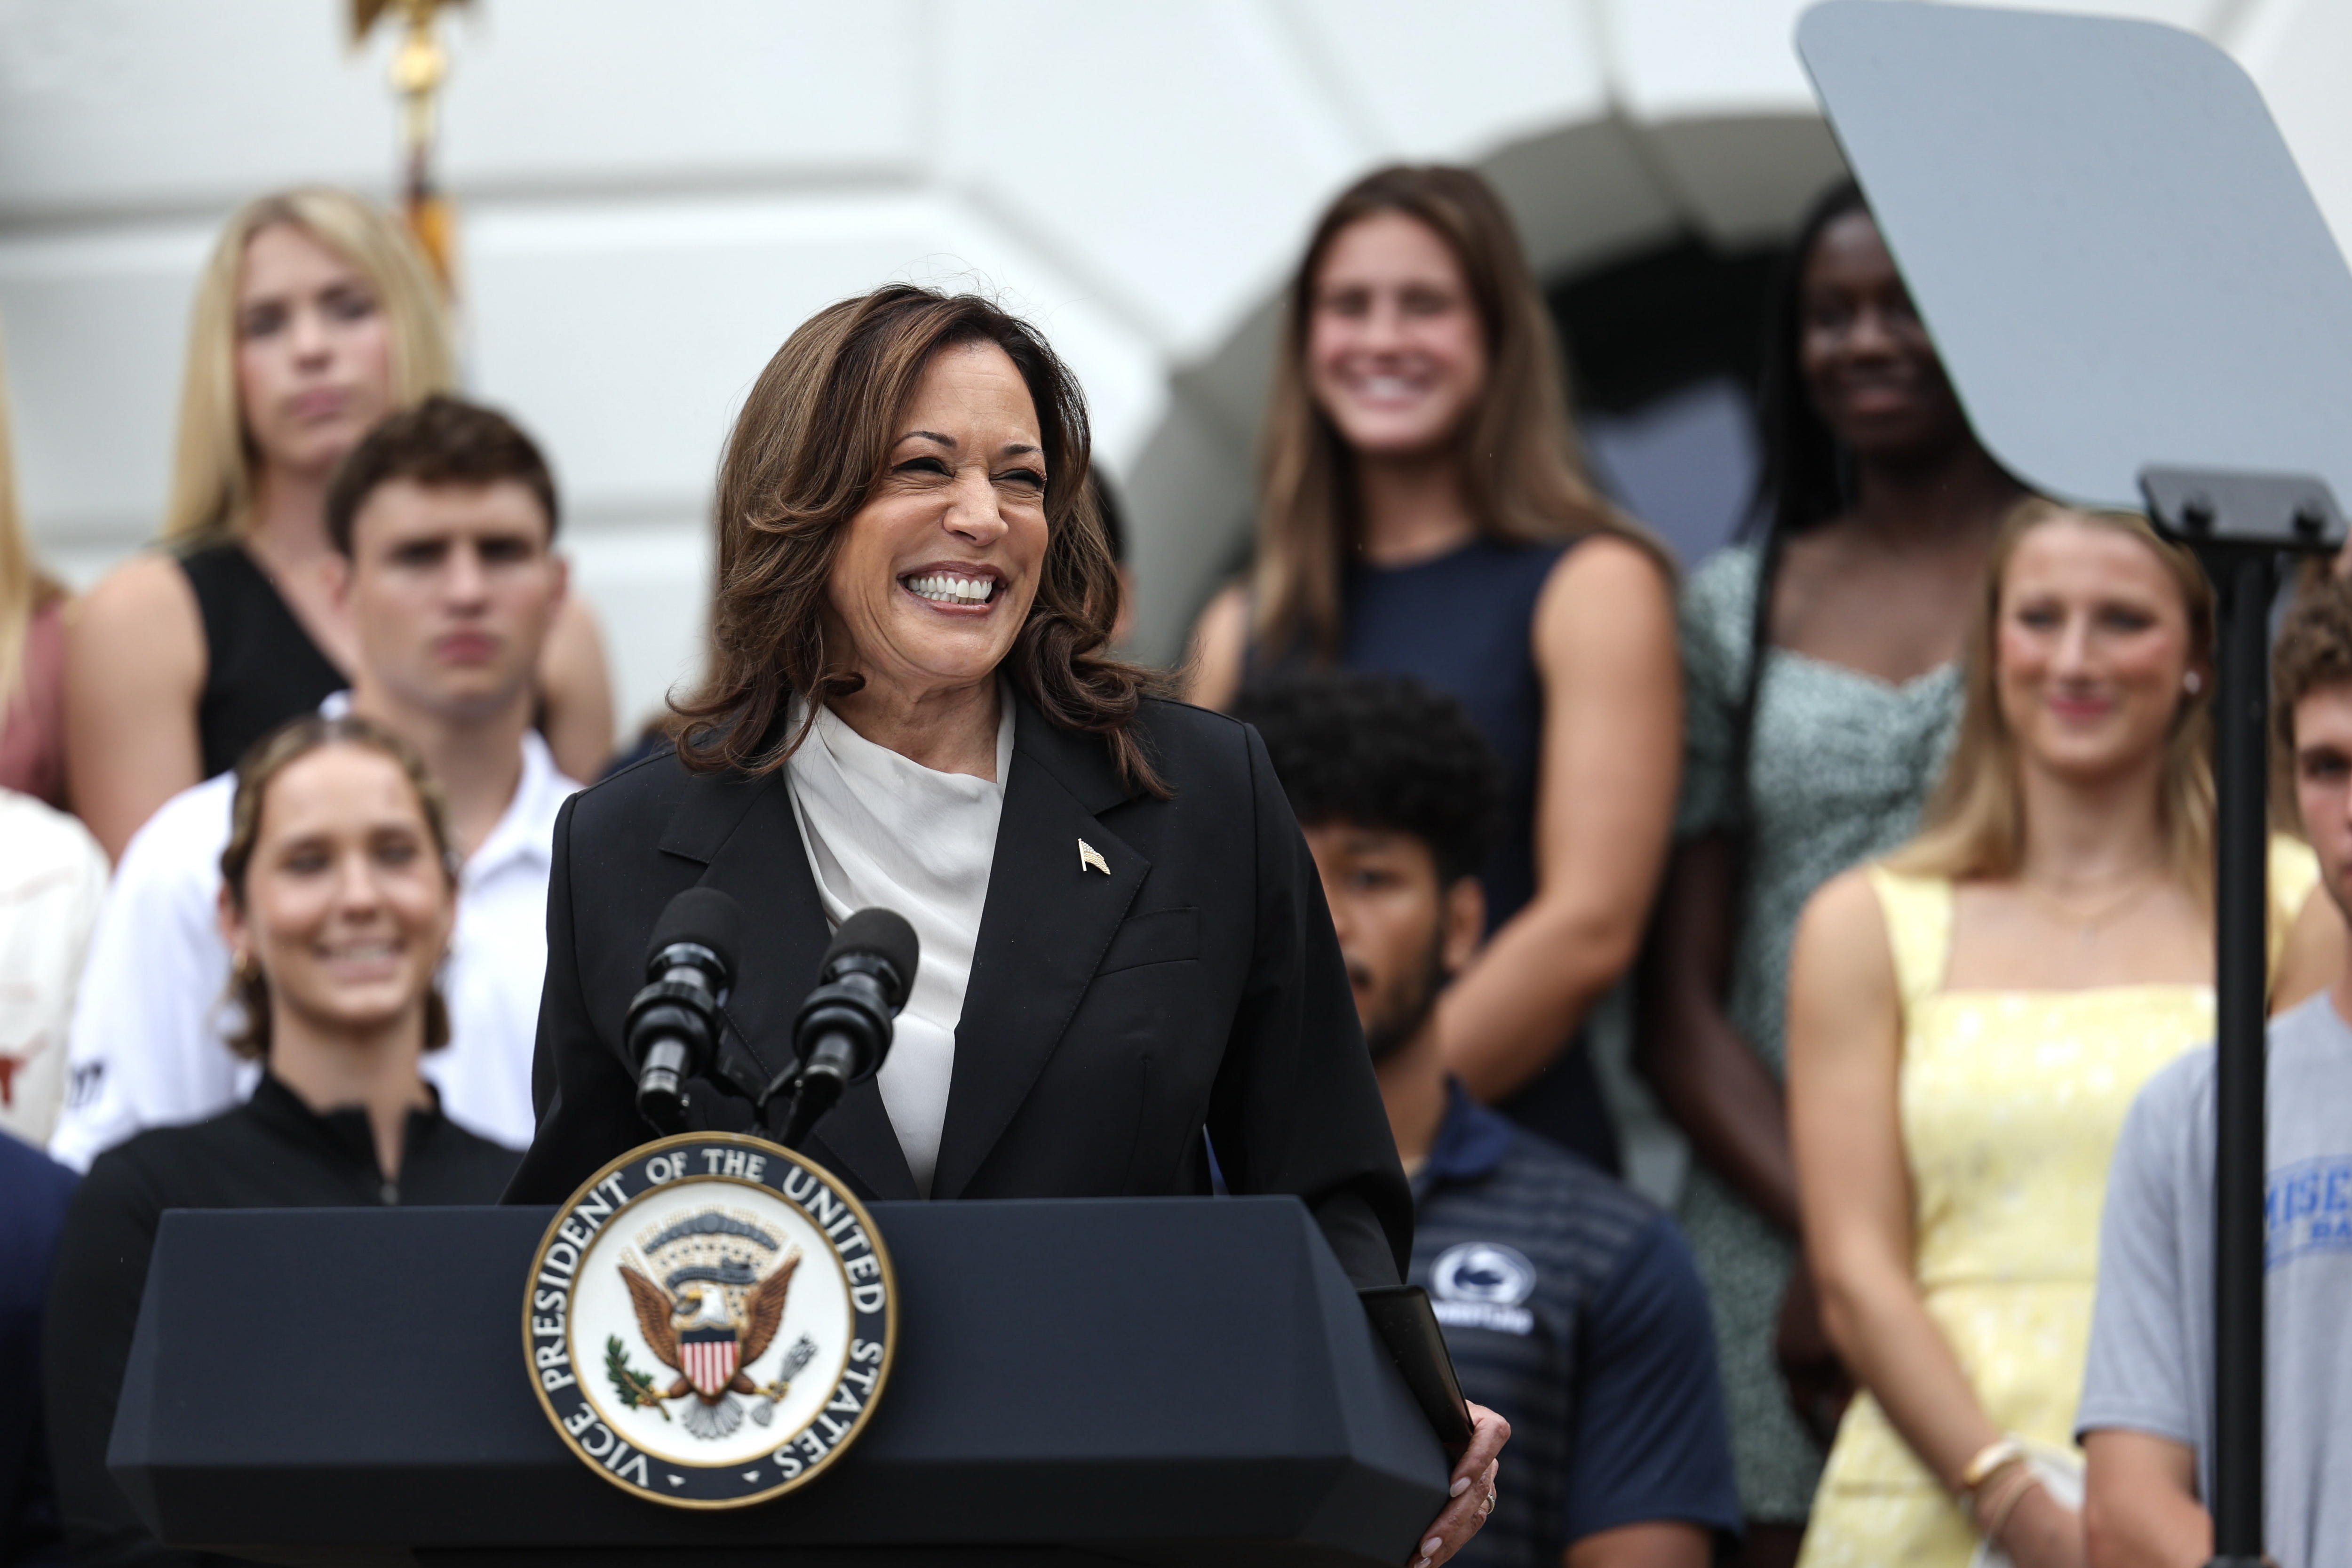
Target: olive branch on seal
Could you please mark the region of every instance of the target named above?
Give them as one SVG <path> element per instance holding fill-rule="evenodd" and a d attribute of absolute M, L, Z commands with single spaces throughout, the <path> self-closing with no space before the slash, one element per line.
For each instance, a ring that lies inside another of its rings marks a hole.
<path fill-rule="evenodd" d="M 625 1407 L 649 1407 L 655 1409 L 666 1422 L 671 1419 L 664 1403 L 653 1391 L 653 1374 L 636 1370 L 628 1364 L 624 1343 L 617 1335 L 607 1336 L 605 1369 L 615 1393 Z"/>

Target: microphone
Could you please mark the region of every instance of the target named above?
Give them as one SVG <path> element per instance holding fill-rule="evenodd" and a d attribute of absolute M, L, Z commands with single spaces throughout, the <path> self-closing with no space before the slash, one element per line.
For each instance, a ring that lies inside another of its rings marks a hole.
<path fill-rule="evenodd" d="M 904 1006 L 916 976 L 919 946 L 916 931 L 903 917 L 887 909 L 873 908 L 857 912 L 843 922 L 821 962 L 818 987 L 806 998 L 795 1020 L 792 1045 L 797 1060 L 795 1091 L 790 1116 L 780 1140 L 786 1148 L 796 1148 L 819 1119 L 835 1104 L 848 1086 L 871 1077 L 881 1068 L 893 1037 L 892 1019 Z"/>
<path fill-rule="evenodd" d="M 686 1129 L 687 1080 L 710 1069 L 720 1032 L 719 1014 L 736 966 L 742 916 L 739 904 L 722 890 L 699 887 L 682 891 L 667 905 L 649 942 L 646 969 L 647 984 L 632 999 L 624 1030 L 628 1058 L 638 1065 L 635 1102 L 642 1116 L 664 1133 Z"/>

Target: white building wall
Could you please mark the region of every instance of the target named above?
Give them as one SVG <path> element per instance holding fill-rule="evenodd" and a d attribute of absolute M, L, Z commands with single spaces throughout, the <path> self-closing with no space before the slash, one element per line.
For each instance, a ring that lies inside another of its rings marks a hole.
<path fill-rule="evenodd" d="M 1086 381 L 1107 466 L 1128 483 L 1137 517 L 1142 650 L 1166 657 L 1247 509 L 1251 430 L 1264 379 L 1269 301 L 1318 206 L 1356 173 L 1394 157 L 1479 162 L 1514 201 L 1539 267 L 1553 273 L 1686 228 L 1736 241 L 1775 231 L 1836 165 L 1790 46 L 1791 0 L 871 0 L 826 5 L 802 0 L 479 0 L 448 26 L 457 64 L 446 99 L 442 168 L 459 202 L 469 384 L 544 437 L 567 495 L 567 547 L 612 633 L 625 717 L 642 717 L 695 659 L 707 567 L 710 478 L 732 409 L 777 342 L 814 307 L 893 278 L 987 288 L 1036 318 Z M 346 51 L 341 0 L 0 0 L 0 294 L 25 500 L 41 550 L 82 583 L 152 536 L 161 508 L 187 300 L 195 266 L 229 206 L 268 186 L 322 179 L 388 195 L 394 153 L 384 44 Z M 2147 0 L 2100 6 L 2200 28 L 2240 51 L 2263 85 L 2339 233 L 2352 231 L 2352 116 L 2339 91 L 2352 41 L 2341 0 Z"/>

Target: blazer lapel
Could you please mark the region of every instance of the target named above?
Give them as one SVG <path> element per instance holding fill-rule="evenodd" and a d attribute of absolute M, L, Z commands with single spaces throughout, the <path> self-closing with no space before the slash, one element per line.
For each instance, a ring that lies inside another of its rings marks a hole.
<path fill-rule="evenodd" d="M 699 884 L 729 892 L 745 911 L 738 976 L 725 1009 L 727 1019 L 770 1079 L 792 1061 L 791 1029 L 801 1003 L 812 988 L 831 934 L 796 821 L 783 771 L 758 776 L 698 775 L 692 778 L 658 847 L 706 866 Z M 860 1184 L 877 1199 L 916 1198 L 919 1194 L 874 1079 L 850 1088 L 808 1141 L 810 1155 Z"/>
<path fill-rule="evenodd" d="M 1129 797 L 1099 738 L 1055 730 L 1022 694 L 1017 698 L 1015 745 L 972 969 L 957 1032 L 950 1096 L 932 1189 L 935 1199 L 959 1196 L 999 1140 L 1055 1047 L 1150 868 L 1144 858 L 1098 822 L 1097 815 Z M 1105 869 L 1081 860 L 1080 840 L 1094 851 Z"/>

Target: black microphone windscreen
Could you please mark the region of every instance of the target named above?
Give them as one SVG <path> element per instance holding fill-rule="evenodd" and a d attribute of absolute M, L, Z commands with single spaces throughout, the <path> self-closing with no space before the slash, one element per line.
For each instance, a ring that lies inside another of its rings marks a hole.
<path fill-rule="evenodd" d="M 695 887 L 679 893 L 668 903 L 655 929 L 648 949 L 648 963 L 664 949 L 677 942 L 693 942 L 716 953 L 730 980 L 736 971 L 742 917 L 740 907 L 728 893 L 713 888 Z"/>
<path fill-rule="evenodd" d="M 837 959 L 853 952 L 875 953 L 887 960 L 902 982 L 900 992 L 893 1000 L 894 1006 L 903 1005 L 916 976 L 920 944 L 916 932 L 905 918 L 891 910 L 877 907 L 856 911 L 842 923 L 826 952 L 820 968 L 820 976 L 829 974 Z"/>

